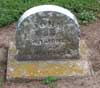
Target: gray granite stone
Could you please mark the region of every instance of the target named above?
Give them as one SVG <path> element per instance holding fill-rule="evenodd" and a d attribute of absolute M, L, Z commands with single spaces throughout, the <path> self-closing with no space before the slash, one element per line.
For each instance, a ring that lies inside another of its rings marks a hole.
<path fill-rule="evenodd" d="M 72 13 L 66 9 L 64 9 L 64 8 L 52 5 L 44 5 L 42 6 L 38 6 L 30 9 L 23 14 L 18 23 L 17 29 L 16 32 L 16 47 L 18 52 L 17 59 L 20 60 L 59 60 L 72 58 L 74 59 L 78 59 L 79 57 L 79 47 L 80 31 L 79 26 L 76 19 Z"/>

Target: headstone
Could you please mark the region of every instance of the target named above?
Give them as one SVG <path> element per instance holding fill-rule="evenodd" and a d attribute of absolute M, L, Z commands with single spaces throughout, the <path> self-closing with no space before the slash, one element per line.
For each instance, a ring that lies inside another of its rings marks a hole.
<path fill-rule="evenodd" d="M 88 52 L 88 48 L 84 40 L 80 40 L 80 31 L 78 23 L 74 15 L 68 10 L 58 6 L 52 5 L 41 5 L 43 6 L 38 6 L 30 9 L 23 14 L 19 20 L 16 31 L 16 34 L 15 41 L 11 41 L 9 45 L 8 55 L 7 72 L 7 80 L 22 79 L 39 79 L 50 76 L 62 77 L 73 76 L 84 76 L 90 74 L 89 65 L 87 60 L 86 59 L 89 53 Z"/>
<path fill-rule="evenodd" d="M 43 5 L 45 6 L 40 6 L 33 8 L 30 9 L 23 14 L 18 23 L 17 29 L 16 32 L 16 47 L 18 51 L 17 59 L 20 60 L 40 60 L 65 59 L 71 58 L 75 59 L 79 58 L 79 47 L 80 31 L 79 26 L 75 17 L 71 12 L 63 8 L 57 6 L 47 5 Z"/>

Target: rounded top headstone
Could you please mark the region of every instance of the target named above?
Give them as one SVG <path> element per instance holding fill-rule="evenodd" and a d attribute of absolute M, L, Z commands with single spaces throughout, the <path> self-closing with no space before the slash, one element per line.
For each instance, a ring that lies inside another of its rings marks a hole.
<path fill-rule="evenodd" d="M 76 18 L 75 17 L 70 11 L 61 7 L 53 5 L 43 5 L 35 7 L 34 7 L 26 11 L 21 17 L 18 22 L 16 33 L 16 47 L 18 51 L 18 59 L 20 59 L 22 60 L 26 58 L 29 60 L 30 59 L 60 59 L 73 58 L 77 58 L 79 55 L 79 46 L 80 32 L 79 25 Z"/>
<path fill-rule="evenodd" d="M 25 12 L 24 13 L 20 18 L 18 22 L 18 26 L 17 27 L 19 27 L 21 23 L 22 21 L 23 23 L 23 20 L 30 16 L 39 12 L 52 11 L 61 13 L 67 16 L 73 20 L 78 27 L 79 27 L 79 25 L 75 16 L 68 10 L 59 6 L 53 5 L 41 5 L 39 6 L 38 6 L 31 8 Z M 18 29 L 19 28 L 17 28 L 17 29 Z"/>

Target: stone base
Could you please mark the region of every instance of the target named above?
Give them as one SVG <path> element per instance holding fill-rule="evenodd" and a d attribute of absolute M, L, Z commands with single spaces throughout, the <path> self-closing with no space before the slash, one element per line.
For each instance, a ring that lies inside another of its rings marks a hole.
<path fill-rule="evenodd" d="M 81 58 L 78 60 L 73 60 L 69 59 L 63 60 L 55 60 L 39 61 L 17 61 L 15 57 L 16 57 L 16 53 L 17 53 L 15 46 L 16 45 L 12 42 L 10 43 L 10 47 L 8 53 L 8 57 L 7 72 L 7 80 L 22 79 L 28 79 L 30 80 L 35 79 L 39 79 L 50 76 L 54 76 L 60 78 L 60 77 L 64 77 L 64 78 L 68 76 L 84 76 L 91 75 L 91 72 L 90 67 L 91 67 L 88 60 L 86 59 L 88 55 L 87 48 L 84 42 L 85 41 L 81 41 L 80 46 Z"/>

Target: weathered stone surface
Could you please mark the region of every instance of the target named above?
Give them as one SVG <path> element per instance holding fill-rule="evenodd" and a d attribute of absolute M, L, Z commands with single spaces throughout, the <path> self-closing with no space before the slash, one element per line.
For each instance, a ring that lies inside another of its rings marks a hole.
<path fill-rule="evenodd" d="M 89 54 L 89 50 L 86 44 L 84 40 L 81 40 L 80 43 L 80 51 L 81 59 L 75 60 L 66 60 L 68 59 L 64 60 L 60 61 L 61 60 L 57 61 L 59 60 L 55 61 L 56 60 L 47 61 L 19 61 L 15 59 L 16 55 L 17 51 L 16 53 L 16 48 L 14 43 L 12 42 L 11 42 L 8 54 L 8 58 L 7 73 L 7 80 L 23 79 L 28 79 L 28 80 L 32 79 L 36 79 L 40 78 L 39 79 L 50 76 L 55 76 L 59 78 L 60 77 L 64 77 L 64 78 L 68 76 L 87 76 L 92 74 L 91 71 L 91 67 L 89 61 L 85 58 L 88 58 Z M 87 47 L 87 48 L 83 48 L 86 47 Z"/>
<path fill-rule="evenodd" d="M 17 59 L 20 60 L 44 60 L 61 59 L 73 58 L 75 59 L 79 58 L 79 38 L 80 33 L 79 26 L 77 22 L 75 17 L 74 17 L 72 13 L 65 9 L 57 6 L 49 5 L 45 5 L 43 6 L 39 6 L 31 9 L 25 12 L 20 19 L 18 25 L 16 32 L 16 47 L 18 51 Z M 47 8 L 49 9 L 46 9 Z M 39 10 L 40 9 L 42 10 Z"/>

